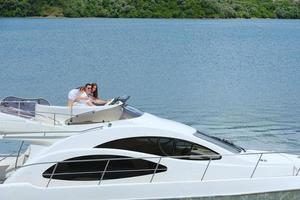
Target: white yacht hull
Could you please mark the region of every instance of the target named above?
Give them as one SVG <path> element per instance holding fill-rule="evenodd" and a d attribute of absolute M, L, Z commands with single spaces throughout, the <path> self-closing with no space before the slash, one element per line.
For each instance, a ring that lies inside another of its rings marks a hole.
<path fill-rule="evenodd" d="M 153 183 L 127 184 L 106 184 L 85 186 L 47 187 L 40 187 L 34 186 L 28 183 L 22 183 L 6 184 L 0 185 L 0 199 L 10 200 L 29 199 L 36 199 L 42 196 L 44 200 L 62 199 L 83 200 L 130 199 L 205 199 L 210 197 L 214 199 L 245 199 L 246 197 L 252 200 L 255 199 L 262 199 L 262 197 L 270 199 L 278 199 L 287 196 L 289 200 L 300 199 L 300 177 L 295 176 L 293 177 L 259 178 L 247 179 L 220 180 L 208 181 L 201 181 Z"/>
<path fill-rule="evenodd" d="M 268 195 L 276 195 L 268 199 L 284 199 L 276 196 L 291 194 L 295 196 L 287 200 L 300 200 L 300 156 L 279 152 L 247 151 L 240 147 L 222 139 L 205 135 L 193 128 L 179 123 L 154 116 L 129 107 L 123 107 L 122 116 L 117 115 L 116 120 L 103 123 L 84 124 L 88 121 L 93 121 L 90 117 L 98 119 L 99 113 L 79 114 L 74 119 L 77 124 L 69 125 L 62 123 L 56 123 L 58 116 L 54 117 L 51 124 L 28 119 L 16 119 L 11 117 L 7 120 L 0 121 L 5 124 L 8 130 L 1 132 L 3 139 L 14 139 L 25 140 L 32 145 L 24 154 L 20 155 L 21 146 L 14 160 L 6 156 L 0 164 L 0 175 L 4 181 L 0 186 L 0 200 L 41 199 L 48 200 L 59 199 L 81 200 L 136 199 L 185 199 L 226 198 L 231 200 L 235 198 L 253 197 L 252 199 L 262 200 L 261 196 Z M 19 127 L 21 123 L 25 130 L 19 132 L 11 129 Z M 44 128 L 32 133 L 33 128 Z M 47 127 L 50 131 L 45 131 Z"/>

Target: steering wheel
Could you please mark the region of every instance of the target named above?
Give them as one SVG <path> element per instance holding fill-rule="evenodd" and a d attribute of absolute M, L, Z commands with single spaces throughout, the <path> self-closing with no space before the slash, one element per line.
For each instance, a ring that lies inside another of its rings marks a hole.
<path fill-rule="evenodd" d="M 111 104 L 114 100 L 116 98 L 113 98 L 109 100 L 105 105 L 105 106 L 110 105 L 111 105 Z"/>
<path fill-rule="evenodd" d="M 110 100 L 110 101 L 105 104 L 106 105 L 113 105 L 117 102 L 118 102 L 120 97 L 117 97 Z"/>

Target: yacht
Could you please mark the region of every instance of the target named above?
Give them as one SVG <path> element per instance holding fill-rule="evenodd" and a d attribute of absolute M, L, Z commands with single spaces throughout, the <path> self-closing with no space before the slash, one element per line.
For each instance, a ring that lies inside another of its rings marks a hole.
<path fill-rule="evenodd" d="M 69 198 L 73 200 L 124 199 L 185 199 L 229 197 L 243 197 L 249 195 L 271 195 L 271 200 L 273 195 L 294 195 L 294 199 L 300 199 L 300 159 L 298 155 L 282 152 L 251 150 L 247 150 L 226 140 L 205 134 L 189 126 L 144 112 L 128 105 L 122 105 L 121 110 L 121 117 L 117 120 L 112 120 L 94 124 L 101 124 L 101 128 L 94 128 L 84 131 L 66 135 L 62 135 L 54 141 L 49 138 L 47 131 L 43 136 L 39 132 L 31 133 L 31 139 L 27 140 L 28 148 L 22 152 L 22 145 L 18 149 L 16 155 L 3 155 L 0 159 L 0 199 L 16 200 L 21 199 L 34 199 L 41 196 L 46 200 Z M 14 139 L 25 140 L 20 132 Z"/>

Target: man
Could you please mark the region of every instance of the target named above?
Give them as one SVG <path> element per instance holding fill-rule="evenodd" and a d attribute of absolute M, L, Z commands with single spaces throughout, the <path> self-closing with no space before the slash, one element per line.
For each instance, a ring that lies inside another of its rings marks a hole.
<path fill-rule="evenodd" d="M 90 101 L 89 96 L 91 92 L 92 87 L 90 83 L 87 83 L 84 87 L 80 87 L 75 89 L 72 89 L 68 94 L 68 106 L 71 107 L 75 104 L 75 103 L 79 105 L 83 105 L 94 106 L 94 104 Z"/>
<path fill-rule="evenodd" d="M 92 85 L 89 83 L 87 83 L 83 89 L 79 94 L 76 99 L 78 102 L 78 104 L 91 106 L 95 106 L 94 105 L 91 100 L 89 96 L 91 93 L 92 89 Z"/>
<path fill-rule="evenodd" d="M 68 94 L 68 106 L 70 107 L 74 106 L 73 105 L 76 100 L 77 96 L 78 96 L 80 91 L 82 88 L 83 87 L 78 87 L 78 88 L 70 90 Z"/>

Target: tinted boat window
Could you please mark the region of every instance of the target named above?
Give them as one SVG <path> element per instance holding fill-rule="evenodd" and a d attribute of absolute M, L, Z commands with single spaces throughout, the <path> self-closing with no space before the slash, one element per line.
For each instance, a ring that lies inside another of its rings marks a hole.
<path fill-rule="evenodd" d="M 89 156 L 76 157 L 66 160 L 62 162 L 58 163 L 57 167 L 55 168 L 56 164 L 47 169 L 43 174 L 43 178 L 50 178 L 53 171 L 55 169 L 55 172 L 51 179 L 78 181 L 99 181 L 101 177 L 107 163 L 107 159 L 114 159 L 110 160 L 105 173 L 103 177 L 103 180 L 115 179 L 135 177 L 144 175 L 153 174 L 157 165 L 157 163 L 152 162 L 141 159 L 138 159 L 121 156 L 107 155 L 93 155 Z M 158 165 L 156 173 L 160 173 L 166 171 L 167 167 L 163 165 Z"/>
<path fill-rule="evenodd" d="M 197 144 L 190 142 L 173 138 L 159 137 L 137 137 L 133 138 L 127 138 L 113 141 L 102 144 L 95 147 L 96 148 L 106 148 L 121 149 L 140 152 L 162 156 L 173 156 L 178 159 L 202 160 L 216 159 L 220 159 L 222 157 L 215 152 L 207 148 Z"/>

